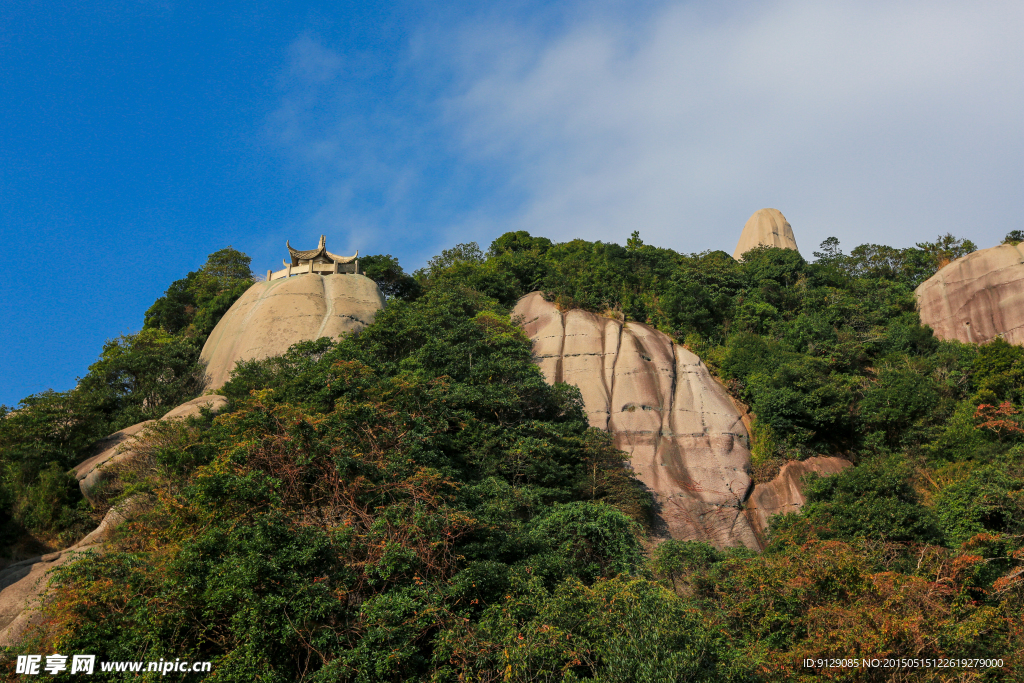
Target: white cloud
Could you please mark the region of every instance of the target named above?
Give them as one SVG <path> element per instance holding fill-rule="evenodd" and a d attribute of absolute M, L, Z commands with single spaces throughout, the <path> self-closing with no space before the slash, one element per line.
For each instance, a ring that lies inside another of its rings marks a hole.
<path fill-rule="evenodd" d="M 847 249 L 866 240 L 905 246 L 948 230 L 987 246 L 998 241 L 1022 213 L 1024 170 L 1024 6 L 1017 2 L 964 3 L 922 2 L 800 2 L 703 4 L 678 3 L 563 5 L 556 19 L 523 15 L 425 22 L 395 72 L 388 98 L 359 92 L 341 56 L 307 39 L 296 44 L 287 77 L 289 84 L 272 127 L 298 167 L 315 179 L 317 201 L 303 219 L 312 234 L 330 225 L 381 251 L 403 234 L 419 258 L 469 238 L 485 243 L 505 230 L 524 229 L 556 239 L 579 237 L 622 242 L 636 228 L 647 242 L 686 251 L 732 249 L 748 214 L 767 205 L 781 209 L 789 218 L 805 256 L 826 236 L 837 235 Z"/>
<path fill-rule="evenodd" d="M 497 41 L 501 52 L 488 55 L 486 37 L 467 38 L 464 49 L 484 53 L 483 68 L 465 73 L 462 92 L 450 100 L 448 113 L 467 156 L 505 165 L 527 200 L 513 220 L 516 226 L 562 238 L 580 236 L 621 241 L 637 227 L 647 241 L 686 250 L 720 247 L 730 252 L 747 215 L 764 206 L 776 206 L 789 216 L 806 251 L 833 233 L 850 246 L 868 240 L 908 244 L 947 229 L 994 241 L 1007 230 L 1005 220 L 1020 214 L 1024 163 L 1021 122 L 1024 85 L 1024 6 L 1019 3 L 788 3 L 735 5 L 731 12 L 713 17 L 694 4 L 665 4 L 639 23 L 621 24 L 610 13 L 580 21 L 552 40 L 512 28 L 518 39 Z"/>

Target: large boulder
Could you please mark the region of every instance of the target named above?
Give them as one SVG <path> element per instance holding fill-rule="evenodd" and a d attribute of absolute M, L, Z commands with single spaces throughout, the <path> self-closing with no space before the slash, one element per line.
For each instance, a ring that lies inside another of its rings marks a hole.
<path fill-rule="evenodd" d="M 534 356 L 549 382 L 565 381 L 580 388 L 591 425 L 611 432 L 615 445 L 630 455 L 630 462 L 640 481 L 653 492 L 665 530 L 674 539 L 707 541 L 718 547 L 736 546 L 759 547 L 757 536 L 741 507 L 751 491 L 749 440 L 741 412 L 733 405 L 725 389 L 715 381 L 699 358 L 660 332 L 640 323 L 625 323 L 576 309 L 564 313 L 536 292 L 521 299 L 514 310 L 534 344 Z"/>
<path fill-rule="evenodd" d="M 789 462 L 782 466 L 777 476 L 770 481 L 756 485 L 747 503 L 747 513 L 754 527 L 763 535 L 767 531 L 770 517 L 777 514 L 785 514 L 798 511 L 806 501 L 803 492 L 803 477 L 812 473 L 825 477 L 834 475 L 853 465 L 850 461 L 837 457 L 815 456 L 802 461 Z"/>
<path fill-rule="evenodd" d="M 915 289 L 922 324 L 930 325 L 939 339 L 962 341 L 966 343 L 985 343 L 1000 335 L 1011 344 L 1024 344 L 1024 245 L 1002 245 L 973 252 L 948 264 Z"/>
<path fill-rule="evenodd" d="M 218 413 L 228 405 L 226 397 L 218 395 L 204 395 L 174 408 L 157 420 L 148 420 L 123 429 L 100 440 L 93 448 L 94 455 L 76 466 L 73 470 L 83 495 L 90 503 L 94 502 L 93 495 L 99 485 L 109 477 L 114 465 L 128 462 L 134 458 L 136 454 L 134 447 L 146 428 L 158 421 L 179 420 L 198 415 L 204 409 L 208 409 L 213 413 Z"/>
<path fill-rule="evenodd" d="M 238 361 L 267 358 L 283 354 L 294 343 L 324 337 L 337 337 L 344 333 L 354 332 L 371 323 L 375 315 L 384 305 L 384 298 L 374 281 L 360 274 L 326 275 L 306 274 L 270 281 L 262 281 L 255 284 L 234 303 L 211 333 L 201 353 L 201 359 L 207 363 L 208 388 L 217 389 L 225 384 Z"/>
<path fill-rule="evenodd" d="M 733 255 L 735 259 L 742 260 L 742 254 L 758 246 L 763 245 L 794 250 L 798 251 L 792 227 L 780 211 L 772 208 L 766 208 L 757 211 L 749 218 L 744 227 Z"/>

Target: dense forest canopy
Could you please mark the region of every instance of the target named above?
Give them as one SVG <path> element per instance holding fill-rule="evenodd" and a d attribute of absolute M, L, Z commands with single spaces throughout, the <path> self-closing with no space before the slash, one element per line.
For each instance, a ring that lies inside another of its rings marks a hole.
<path fill-rule="evenodd" d="M 251 283 L 248 257 L 228 248 L 213 254 L 203 268 L 174 283 L 148 311 L 143 331 L 111 341 L 74 391 L 41 393 L 0 411 L 2 542 L 8 558 L 21 557 L 38 544 L 67 545 L 88 530 L 105 510 L 131 496 L 147 510 L 121 531 L 108 552 L 59 569 L 44 624 L 19 651 L 92 652 L 112 661 L 175 658 L 214 661 L 213 680 L 238 681 L 729 681 L 811 680 L 820 672 L 801 666 L 805 657 L 997 658 L 998 669 L 824 670 L 834 680 L 1015 680 L 1024 670 L 1024 350 L 998 339 L 982 347 L 938 340 L 918 321 L 912 289 L 945 264 L 977 247 L 949 234 L 908 249 L 863 244 L 844 254 L 837 239 L 825 240 L 810 263 L 795 251 L 760 247 L 737 261 L 721 251 L 687 255 L 645 244 L 635 232 L 624 246 L 579 240 L 558 244 L 522 231 L 499 236 L 485 252 L 472 242 L 447 249 L 410 275 L 391 254 L 362 258 L 366 274 L 377 281 L 389 304 L 360 335 L 298 343 L 285 356 L 240 364 L 222 392 L 231 400 L 227 412 L 159 426 L 149 435 L 145 460 L 124 469 L 91 510 L 67 473 L 104 434 L 162 413 L 201 391 L 200 348 L 217 321 Z M 785 462 L 819 454 L 840 455 L 855 465 L 831 478 L 808 481 L 803 512 L 772 518 L 769 544 L 762 553 L 679 541 L 651 542 L 652 504 L 605 433 L 588 428 L 577 388 L 546 384 L 531 358 L 530 341 L 508 314 L 521 295 L 539 290 L 563 309 L 576 307 L 654 326 L 700 355 L 733 395 L 753 409 L 753 478 L 767 482 Z"/>

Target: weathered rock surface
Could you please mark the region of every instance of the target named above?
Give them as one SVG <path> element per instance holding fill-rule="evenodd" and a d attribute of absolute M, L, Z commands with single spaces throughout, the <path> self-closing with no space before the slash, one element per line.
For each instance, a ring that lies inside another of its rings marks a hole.
<path fill-rule="evenodd" d="M 798 251 L 792 227 L 779 210 L 770 208 L 766 208 L 757 211 L 749 218 L 744 227 L 733 255 L 735 259 L 742 260 L 742 254 L 760 245 L 764 245 L 795 250 Z"/>
<path fill-rule="evenodd" d="M 763 534 L 768 528 L 768 521 L 771 516 L 798 511 L 805 502 L 801 482 L 803 476 L 812 472 L 824 476 L 833 476 L 853 464 L 847 460 L 836 457 L 817 456 L 801 461 L 791 461 L 782 466 L 778 475 L 772 481 L 757 484 L 747 502 L 747 513 L 754 527 Z"/>
<path fill-rule="evenodd" d="M 294 343 L 323 337 L 335 337 L 347 332 L 357 331 L 371 323 L 377 311 L 383 307 L 384 299 L 375 282 L 362 275 L 352 274 L 323 276 L 310 274 L 256 283 L 236 301 L 213 330 L 202 351 L 201 358 L 207 363 L 208 387 L 214 390 L 224 385 L 238 361 L 266 358 L 283 354 Z"/>
<path fill-rule="evenodd" d="M 1011 344 L 1024 344 L 1024 243 L 1017 245 L 1003 244 L 992 248 L 976 251 L 949 263 L 915 290 L 922 323 L 929 325 L 940 339 L 961 341 L 967 343 L 985 343 L 1000 335 Z"/>
<path fill-rule="evenodd" d="M 78 543 L 67 549 L 16 563 L 0 571 L 0 647 L 8 647 L 16 644 L 26 629 L 40 621 L 42 616 L 38 609 L 39 600 L 48 587 L 48 572 L 75 558 L 76 554 L 91 551 L 99 553 L 103 551 L 103 542 L 108 539 L 112 532 L 142 506 L 139 500 L 131 499 L 107 512 L 99 526 Z"/>
<path fill-rule="evenodd" d="M 73 470 L 84 497 L 92 503 L 91 495 L 100 483 L 106 479 L 110 470 L 113 465 L 131 460 L 135 455 L 132 446 L 149 425 L 153 424 L 157 420 L 149 420 L 126 428 L 106 437 L 98 442 L 94 449 L 97 454 L 77 465 Z M 228 403 L 226 397 L 218 395 L 205 395 L 180 405 L 170 411 L 158 420 L 185 419 L 199 414 L 203 408 L 208 408 L 214 413 L 221 411 Z"/>
<path fill-rule="evenodd" d="M 654 493 L 667 532 L 675 539 L 707 541 L 719 547 L 736 546 L 759 547 L 756 535 L 741 508 L 751 489 L 749 439 L 741 415 L 722 386 L 717 383 L 697 356 L 672 342 L 668 336 L 641 323 L 624 323 L 579 310 L 563 312 L 534 292 L 519 301 L 513 314 L 521 316 L 524 329 L 534 342 L 534 356 L 549 382 L 563 381 L 580 387 L 591 426 L 611 431 L 616 446 L 630 454 L 630 462 L 639 479 Z"/>

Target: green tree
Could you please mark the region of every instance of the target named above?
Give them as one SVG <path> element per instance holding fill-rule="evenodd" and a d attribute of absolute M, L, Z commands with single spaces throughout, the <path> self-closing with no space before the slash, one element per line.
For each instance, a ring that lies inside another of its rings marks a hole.
<path fill-rule="evenodd" d="M 977 250 L 977 246 L 971 241 L 965 238 L 958 238 L 949 233 L 940 236 L 933 242 L 917 243 L 917 247 L 926 252 L 933 261 L 935 271 L 952 261 Z"/>
<path fill-rule="evenodd" d="M 160 329 L 172 335 L 182 335 L 194 338 L 201 347 L 216 324 L 233 303 L 253 284 L 253 276 L 249 267 L 252 258 L 230 247 L 209 254 L 207 262 L 197 271 L 191 272 L 184 278 L 173 282 L 162 297 L 158 299 L 145 313 L 144 329 Z"/>
<path fill-rule="evenodd" d="M 936 498 L 935 507 L 940 524 L 948 544 L 957 547 L 975 535 L 987 532 L 1017 534 L 1024 530 L 1024 480 L 1010 476 L 1005 467 L 986 465 L 973 470 L 967 478 L 949 485 L 940 491 Z"/>
<path fill-rule="evenodd" d="M 923 506 L 918 495 L 910 483 L 911 469 L 905 461 L 894 457 L 885 459 L 878 458 L 848 469 L 837 475 L 810 481 L 805 490 L 806 503 L 801 514 L 819 529 L 818 535 L 823 538 L 854 539 L 859 537 L 905 543 L 926 543 L 939 541 L 941 536 L 933 511 Z"/>
<path fill-rule="evenodd" d="M 1014 245 L 1018 244 L 1024 240 L 1024 230 L 1016 229 L 1011 231 L 1004 237 L 1003 244 L 1007 244 Z"/>
<path fill-rule="evenodd" d="M 402 269 L 397 258 L 389 254 L 364 256 L 360 260 L 360 266 L 365 276 L 375 281 L 381 291 L 387 299 L 398 298 L 409 300 L 417 297 L 421 290 L 419 283 Z"/>
<path fill-rule="evenodd" d="M 198 395 L 206 384 L 205 368 L 199 361 L 200 347 L 194 340 L 170 335 L 160 329 L 144 329 L 137 334 L 123 335 L 106 343 L 99 359 L 89 367 L 89 373 L 79 380 L 79 390 L 86 393 L 108 420 L 107 430 L 111 432 L 148 419 L 158 418 L 172 408 Z"/>

